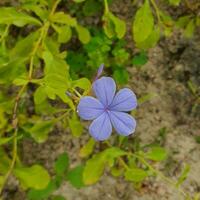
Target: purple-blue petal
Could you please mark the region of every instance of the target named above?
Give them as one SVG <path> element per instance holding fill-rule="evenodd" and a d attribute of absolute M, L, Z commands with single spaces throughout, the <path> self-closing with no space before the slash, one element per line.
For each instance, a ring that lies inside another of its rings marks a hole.
<path fill-rule="evenodd" d="M 113 126 L 118 134 L 122 135 L 127 136 L 131 134 L 135 131 L 136 126 L 136 122 L 134 118 L 130 115 L 126 113 L 122 112 L 110 111 L 109 114 L 110 119 Z"/>
<path fill-rule="evenodd" d="M 102 114 L 96 119 L 92 122 L 89 128 L 89 131 L 92 137 L 96 140 L 101 141 L 105 140 L 109 138 L 112 132 L 112 127 L 109 116 L 108 115 L 105 111 L 103 114 Z"/>
<path fill-rule="evenodd" d="M 98 69 L 96 79 L 100 77 L 103 72 L 104 66 L 104 64 L 101 64 Z"/>
<path fill-rule="evenodd" d="M 116 85 L 114 80 L 112 78 L 108 77 L 103 77 L 97 80 L 93 83 L 93 90 L 96 96 L 105 107 L 107 107 L 112 101 L 114 97 L 116 89 Z"/>
<path fill-rule="evenodd" d="M 109 106 L 109 109 L 115 111 L 130 111 L 136 108 L 137 106 L 137 101 L 136 96 L 130 89 L 126 88 L 119 90 L 115 96 L 112 102 Z"/>
<path fill-rule="evenodd" d="M 88 96 L 84 96 L 86 97 L 81 98 L 77 108 L 78 113 L 81 118 L 85 120 L 92 120 L 96 118 L 101 115 L 104 111 L 104 107 L 101 102 L 93 97 Z"/>

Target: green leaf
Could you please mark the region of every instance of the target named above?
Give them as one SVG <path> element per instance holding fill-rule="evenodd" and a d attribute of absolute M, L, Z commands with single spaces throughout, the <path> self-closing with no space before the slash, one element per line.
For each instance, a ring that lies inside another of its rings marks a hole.
<path fill-rule="evenodd" d="M 16 44 L 14 48 L 11 50 L 9 55 L 11 59 L 11 60 L 15 60 L 17 58 L 25 58 L 29 57 L 30 54 L 34 47 L 36 39 L 37 40 L 39 36 L 39 31 L 35 31 L 35 32 L 29 34 L 27 37 L 19 39 L 19 40 Z"/>
<path fill-rule="evenodd" d="M 150 35 L 152 32 L 154 25 L 154 18 L 150 7 L 149 2 L 148 0 L 145 0 L 145 3 L 138 9 L 134 20 L 132 30 L 133 28 L 133 37 L 136 43 L 140 43 L 145 41 Z"/>
<path fill-rule="evenodd" d="M 84 94 L 83 95 L 88 93 L 91 89 L 91 82 L 86 78 L 81 78 L 72 82 L 72 87 L 75 88 L 77 87 L 83 89 L 84 90 Z"/>
<path fill-rule="evenodd" d="M 73 103 L 71 99 L 66 95 L 66 91 L 70 86 L 71 82 L 69 74 L 69 67 L 65 61 L 63 59 L 53 56 L 51 52 L 49 51 L 45 51 L 43 54 L 43 58 L 45 62 L 45 69 L 44 71 L 45 75 L 44 80 L 45 90 L 48 97 L 53 100 L 58 96 L 61 98 L 63 102 L 68 103 L 70 107 L 74 110 L 75 110 L 74 104 Z"/>
<path fill-rule="evenodd" d="M 167 157 L 167 153 L 165 149 L 161 147 L 152 147 L 150 151 L 148 153 L 147 151 L 146 158 L 147 158 L 154 161 L 162 161 L 166 159 Z"/>
<path fill-rule="evenodd" d="M 25 13 L 21 12 L 15 8 L 13 7 L 1 7 L 0 10 L 0 24 L 13 24 L 17 26 L 21 27 L 27 24 L 30 24 L 41 25 L 41 22 L 35 18 L 34 18 L 30 16 Z"/>
<path fill-rule="evenodd" d="M 95 144 L 95 140 L 92 138 L 90 138 L 88 142 L 80 149 L 80 154 L 79 152 L 80 157 L 84 158 L 89 156 L 93 151 Z"/>
<path fill-rule="evenodd" d="M 127 170 L 125 173 L 125 178 L 126 180 L 138 183 L 138 182 L 142 182 L 148 175 L 147 171 L 144 170 L 139 168 L 134 168 Z"/>
<path fill-rule="evenodd" d="M 58 42 L 60 43 L 64 43 L 68 42 L 71 38 L 72 34 L 71 28 L 67 25 L 59 27 L 60 26 L 53 25 L 53 27 L 58 34 Z"/>
<path fill-rule="evenodd" d="M 146 52 L 143 51 L 138 54 L 139 55 L 134 56 L 134 58 L 132 60 L 132 64 L 138 67 L 140 67 L 147 63 L 148 59 Z"/>
<path fill-rule="evenodd" d="M 90 32 L 84 27 L 80 25 L 78 25 L 75 27 L 78 34 L 78 37 L 80 41 L 84 44 L 87 44 L 90 40 L 91 39 Z"/>
<path fill-rule="evenodd" d="M 55 168 L 54 166 L 56 174 L 60 176 L 64 174 L 68 169 L 69 165 L 69 158 L 67 153 L 64 153 L 60 155 L 59 156 L 56 161 L 55 164 Z"/>
<path fill-rule="evenodd" d="M 177 181 L 176 186 L 178 187 L 184 182 L 188 175 L 190 171 L 190 165 L 186 164 L 184 167 L 184 168 L 180 176 Z"/>
<path fill-rule="evenodd" d="M 109 13 L 109 16 L 112 21 L 114 24 L 115 28 L 115 32 L 117 36 L 117 38 L 121 39 L 123 36 L 124 38 L 124 36 L 126 32 L 126 26 L 125 22 L 117 17 L 111 13 Z"/>
<path fill-rule="evenodd" d="M 18 85 L 16 86 L 26 85 L 29 81 L 25 78 L 16 78 L 13 82 L 13 84 Z"/>
<path fill-rule="evenodd" d="M 83 174 L 84 166 L 80 165 L 70 170 L 67 175 L 66 180 L 68 180 L 74 187 L 79 189 L 80 188 L 84 186 L 83 179 Z"/>
<path fill-rule="evenodd" d="M 125 155 L 127 153 L 118 148 L 114 147 L 111 148 L 107 149 L 93 156 L 91 159 L 87 160 L 86 165 L 84 169 L 83 176 L 83 181 L 85 185 L 90 185 L 95 183 L 99 180 L 102 175 L 103 174 L 106 163 L 113 163 L 115 158 Z"/>
<path fill-rule="evenodd" d="M 126 71 L 128 70 L 126 70 L 122 68 L 122 69 L 119 68 L 115 70 L 113 76 L 115 80 L 116 80 L 118 84 L 123 84 L 121 85 L 126 84 L 127 84 L 127 83 L 129 79 L 129 73 Z"/>
<path fill-rule="evenodd" d="M 94 155 L 91 159 L 87 160 L 86 165 L 84 169 L 83 176 L 83 181 L 85 185 L 91 185 L 95 183 L 99 180 L 102 175 L 103 174 L 106 162 L 106 160 L 102 153 L 97 153 L 99 154 Z"/>
<path fill-rule="evenodd" d="M 28 128 L 28 131 L 30 134 L 34 139 L 36 141 L 39 143 L 45 142 L 48 137 L 49 132 L 53 129 L 54 122 L 51 120 L 47 120 L 49 121 L 39 121 L 34 124 L 29 130 Z"/>
<path fill-rule="evenodd" d="M 4 183 L 4 176 L 0 176 L 0 188 L 1 190 Z"/>
<path fill-rule="evenodd" d="M 47 187 L 43 189 L 39 190 L 37 190 L 33 189 L 29 190 L 28 195 L 28 200 L 43 200 L 48 198 L 57 188 L 56 180 L 51 180 L 53 181 L 50 181 Z"/>
<path fill-rule="evenodd" d="M 169 0 L 169 3 L 173 5 L 178 6 L 180 4 L 181 0 Z"/>
<path fill-rule="evenodd" d="M 15 137 L 12 136 L 10 137 L 3 137 L 1 138 L 0 136 L 0 146 L 8 143 Z"/>
<path fill-rule="evenodd" d="M 194 19 L 191 19 L 187 25 L 184 32 L 184 36 L 190 38 L 193 36 L 195 29 L 195 24 Z"/>
<path fill-rule="evenodd" d="M 69 26 L 76 27 L 77 25 L 77 23 L 76 18 L 71 17 L 70 15 L 66 14 L 63 12 L 56 12 L 55 14 L 51 16 L 51 21 L 62 24 L 65 24 Z"/>
<path fill-rule="evenodd" d="M 191 15 L 185 15 L 187 16 L 183 16 L 179 17 L 177 21 L 176 22 L 176 26 L 180 28 L 185 28 L 186 26 L 189 22 L 191 18 Z"/>
<path fill-rule="evenodd" d="M 36 90 L 34 94 L 34 102 L 37 106 L 38 105 L 42 103 L 46 100 L 47 96 L 45 92 L 45 87 L 43 86 L 39 86 Z"/>
<path fill-rule="evenodd" d="M 83 127 L 80 121 L 75 112 L 74 112 L 72 117 L 73 118 L 69 119 L 69 126 L 73 135 L 73 136 L 77 137 L 81 137 L 79 136 L 81 135 L 83 131 Z"/>
<path fill-rule="evenodd" d="M 117 37 L 117 38 L 121 39 L 125 35 L 126 31 L 126 26 L 125 22 L 114 15 L 112 14 L 114 13 L 109 12 L 105 12 L 103 18 L 104 25 L 103 26 L 105 32 L 108 37 L 111 38 L 116 35 Z"/>
<path fill-rule="evenodd" d="M 147 39 L 144 41 L 140 43 L 137 43 L 137 46 L 142 49 L 147 49 L 152 47 L 155 46 L 160 38 L 160 28 L 157 26 L 155 27 L 154 28 Z"/>
<path fill-rule="evenodd" d="M 26 188 L 43 189 L 49 184 L 50 178 L 50 177 L 48 173 L 42 166 L 38 165 L 34 165 L 30 167 L 19 167 L 14 169 L 14 175 L 19 179 L 22 186 Z"/>

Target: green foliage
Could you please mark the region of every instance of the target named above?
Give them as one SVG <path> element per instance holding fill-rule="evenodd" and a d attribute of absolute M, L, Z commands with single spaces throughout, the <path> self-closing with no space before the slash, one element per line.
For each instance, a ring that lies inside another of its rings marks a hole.
<path fill-rule="evenodd" d="M 135 40 L 137 44 L 139 44 L 143 42 L 149 37 L 152 32 L 154 25 L 154 18 L 150 7 L 149 0 L 145 0 L 145 3 L 138 9 L 136 14 L 135 17 L 133 25 L 133 34 L 134 40 Z"/>
<path fill-rule="evenodd" d="M 148 176 L 148 172 L 142 169 L 138 168 L 134 168 L 127 170 L 125 173 L 125 179 L 132 182 L 137 182 L 135 183 L 140 182 L 141 182 Z"/>
<path fill-rule="evenodd" d="M 77 166 L 69 171 L 66 177 L 66 181 L 67 179 L 71 184 L 72 185 L 76 188 L 78 189 L 84 186 L 83 179 L 82 181 L 83 177 L 83 174 L 84 166 L 80 165 L 78 166 Z"/>
<path fill-rule="evenodd" d="M 34 165 L 31 167 L 19 167 L 14 170 L 14 174 L 20 181 L 20 182 L 24 188 L 29 188 L 40 189 L 44 189 L 48 184 L 50 180 L 50 177 L 48 173 L 44 168 L 39 165 Z"/>
<path fill-rule="evenodd" d="M 60 176 L 61 175 L 62 175 L 68 170 L 69 164 L 69 158 L 67 153 L 64 153 L 60 155 L 59 156 L 55 163 L 55 168 L 54 166 L 56 174 Z"/>
<path fill-rule="evenodd" d="M 115 158 L 119 157 L 126 154 L 127 153 L 117 148 L 113 147 L 113 148 L 106 149 L 106 150 L 99 153 L 95 155 L 90 159 L 86 162 L 86 165 L 83 174 L 83 180 L 86 185 L 90 185 L 95 183 L 99 180 L 103 173 L 107 162 L 113 162 Z"/>
<path fill-rule="evenodd" d="M 161 161 L 166 159 L 167 155 L 166 150 L 164 148 L 158 147 L 152 147 L 150 151 L 145 155 L 146 157 L 147 158 L 154 161 Z"/>
<path fill-rule="evenodd" d="M 141 52 L 137 55 L 133 57 L 135 58 L 132 59 L 132 63 L 134 67 L 135 66 L 139 68 L 140 67 L 147 63 L 148 59 L 147 54 L 145 52 Z"/>

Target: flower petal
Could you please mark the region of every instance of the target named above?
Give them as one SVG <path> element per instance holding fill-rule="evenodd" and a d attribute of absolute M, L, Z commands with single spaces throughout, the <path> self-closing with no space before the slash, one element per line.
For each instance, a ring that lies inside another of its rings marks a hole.
<path fill-rule="evenodd" d="M 89 131 L 92 137 L 97 140 L 100 141 L 102 141 L 108 139 L 112 132 L 112 127 L 109 116 L 108 115 L 105 111 L 103 114 L 102 114 L 96 119 L 92 122 L 89 128 Z"/>
<path fill-rule="evenodd" d="M 130 111 L 136 108 L 137 106 L 137 101 L 136 96 L 130 89 L 126 88 L 119 90 L 115 96 L 110 106 L 109 107 L 110 110 L 119 111 Z"/>
<path fill-rule="evenodd" d="M 136 122 L 134 118 L 130 115 L 126 113 L 113 111 L 110 111 L 109 114 L 111 122 L 114 127 L 115 128 L 117 133 L 121 135 L 127 136 L 134 132 L 136 127 Z"/>
<path fill-rule="evenodd" d="M 96 118 L 101 115 L 104 111 L 104 107 L 101 102 L 93 97 L 87 96 L 86 96 L 82 98 L 81 99 L 78 105 L 77 110 L 80 117 L 85 120 L 92 120 Z"/>
<path fill-rule="evenodd" d="M 115 94 L 116 89 L 116 85 L 114 80 L 112 78 L 108 77 L 103 77 L 97 80 L 93 83 L 93 89 L 96 96 L 104 106 L 109 106 L 112 101 Z"/>

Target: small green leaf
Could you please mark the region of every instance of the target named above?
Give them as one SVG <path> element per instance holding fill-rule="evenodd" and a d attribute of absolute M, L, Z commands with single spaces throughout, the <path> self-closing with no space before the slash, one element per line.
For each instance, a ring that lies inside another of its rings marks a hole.
<path fill-rule="evenodd" d="M 78 34 L 78 37 L 80 41 L 84 44 L 87 44 L 90 40 L 91 39 L 90 32 L 84 27 L 80 25 L 78 25 L 75 27 Z"/>
<path fill-rule="evenodd" d="M 60 26 L 60 27 L 54 24 L 53 27 L 58 34 L 58 42 L 60 43 L 64 43 L 68 42 L 71 38 L 72 34 L 71 28 L 67 25 L 63 26 Z"/>
<path fill-rule="evenodd" d="M 39 190 L 33 189 L 29 190 L 28 195 L 28 200 L 43 200 L 48 198 L 57 188 L 56 180 L 51 180 L 53 181 L 50 181 L 47 187 L 43 189 Z"/>
<path fill-rule="evenodd" d="M 89 156 L 93 151 L 95 144 L 95 140 L 92 138 L 90 138 L 88 142 L 80 149 L 80 154 L 79 152 L 80 157 L 84 158 Z"/>
<path fill-rule="evenodd" d="M 105 163 L 106 165 L 106 160 L 103 154 L 99 153 L 95 155 L 91 158 L 92 159 L 87 160 L 85 168 L 83 174 L 83 181 L 85 185 L 91 185 L 95 183 L 99 180 L 102 175 L 104 171 Z"/>
<path fill-rule="evenodd" d="M 0 188 L 1 190 L 4 183 L 4 176 L 0 176 Z"/>
<path fill-rule="evenodd" d="M 135 56 L 134 57 L 132 60 L 132 64 L 138 67 L 140 67 L 147 63 L 148 59 L 146 52 L 142 51 L 142 52 Z"/>
<path fill-rule="evenodd" d="M 45 141 L 48 137 L 49 132 L 53 129 L 53 125 L 54 125 L 53 121 L 49 120 L 50 121 L 39 121 L 34 124 L 28 131 L 33 138 L 39 143 L 41 143 Z"/>
<path fill-rule="evenodd" d="M 125 173 L 125 179 L 129 181 L 136 182 L 136 183 L 138 182 L 142 182 L 148 175 L 147 171 L 144 170 L 139 168 L 134 168 L 127 170 Z"/>
<path fill-rule="evenodd" d="M 190 171 L 190 167 L 187 163 L 184 167 L 184 168 L 180 176 L 177 181 L 176 186 L 178 187 L 184 182 L 188 175 Z"/>
<path fill-rule="evenodd" d="M 178 6 L 180 4 L 181 0 L 169 0 L 169 3 L 173 5 Z"/>
<path fill-rule="evenodd" d="M 115 158 L 125 155 L 126 155 L 126 152 L 118 148 L 114 147 L 107 149 L 93 156 L 91 159 L 87 160 L 86 165 L 84 169 L 83 176 L 83 180 L 86 185 L 90 185 L 95 183 L 99 180 L 102 175 L 103 174 L 106 163 L 109 163 L 111 167 L 113 163 Z"/>
<path fill-rule="evenodd" d="M 84 186 L 83 179 L 83 174 L 84 166 L 80 165 L 70 170 L 67 175 L 66 180 L 68 180 L 74 187 L 79 189 L 80 188 Z"/>
<path fill-rule="evenodd" d="M 18 85 L 16 86 L 26 85 L 28 82 L 29 81 L 25 78 L 16 78 L 13 82 L 13 84 Z"/>
<path fill-rule="evenodd" d="M 62 24 L 65 24 L 69 26 L 76 27 L 77 25 L 77 23 L 76 18 L 71 17 L 70 15 L 66 14 L 63 12 L 56 12 L 52 17 L 51 15 L 51 20 L 54 22 Z"/>
<path fill-rule="evenodd" d="M 184 32 L 185 37 L 191 38 L 193 36 L 195 29 L 195 24 L 194 19 L 191 19 L 187 25 Z"/>
<path fill-rule="evenodd" d="M 157 26 L 155 27 L 154 28 L 150 34 L 148 38 L 146 38 L 146 40 L 140 43 L 137 43 L 137 46 L 142 49 L 147 49 L 152 47 L 155 46 L 160 38 L 160 28 Z"/>
<path fill-rule="evenodd" d="M 124 36 L 126 32 L 126 26 L 125 22 L 117 17 L 111 13 L 109 13 L 109 16 L 112 21 L 114 24 L 115 28 L 115 32 L 117 36 L 117 38 L 121 39 L 123 36 L 124 38 Z"/>
<path fill-rule="evenodd" d="M 145 3 L 138 9 L 134 20 L 132 30 L 133 28 L 133 37 L 136 42 L 136 43 L 140 43 L 145 41 L 150 35 L 153 29 L 154 25 L 154 18 L 152 13 L 151 8 L 149 4 L 149 0 L 145 0 Z"/>
<path fill-rule="evenodd" d="M 36 90 L 34 94 L 34 102 L 37 106 L 38 105 L 42 103 L 46 100 L 47 96 L 45 91 L 45 87 L 43 86 L 39 86 Z"/>
<path fill-rule="evenodd" d="M 72 117 L 73 118 L 69 119 L 69 126 L 73 135 L 73 136 L 77 137 L 81 137 L 79 136 L 81 135 L 83 131 L 83 127 L 75 112 L 74 112 Z"/>
<path fill-rule="evenodd" d="M 19 167 L 14 169 L 14 175 L 19 179 L 22 186 L 26 188 L 43 189 L 49 184 L 50 178 L 49 174 L 48 173 L 42 166 L 38 165 L 34 165 L 31 167 Z"/>
<path fill-rule="evenodd" d="M 19 11 L 20 10 L 16 10 L 16 8 L 12 7 L 1 7 L 0 10 L 0 24 L 13 24 L 17 26 L 21 27 L 27 24 L 30 24 L 41 25 L 41 22 L 35 18 L 28 15 L 24 13 Z"/>
<path fill-rule="evenodd" d="M 167 157 L 167 153 L 165 149 L 161 147 L 152 147 L 150 151 L 148 153 L 147 151 L 146 158 L 147 158 L 154 161 L 162 161 L 166 159 Z"/>
<path fill-rule="evenodd" d="M 67 153 L 64 153 L 60 155 L 59 156 L 56 161 L 55 164 L 55 168 L 54 166 L 56 174 L 60 176 L 64 174 L 68 169 L 69 165 L 69 158 Z"/>
<path fill-rule="evenodd" d="M 126 69 L 120 68 L 119 68 L 115 70 L 113 76 L 114 78 L 118 84 L 123 84 L 121 85 L 126 84 L 127 84 L 127 83 L 129 79 L 129 74 Z"/>
<path fill-rule="evenodd" d="M 76 88 L 76 87 L 80 88 L 84 90 L 84 94 L 86 94 L 90 91 L 91 87 L 91 82 L 86 78 L 81 78 L 72 82 L 72 87 Z"/>
<path fill-rule="evenodd" d="M 125 22 L 114 15 L 112 14 L 114 13 L 109 12 L 105 12 L 103 17 L 102 19 L 104 23 L 103 27 L 106 35 L 110 38 L 111 38 L 116 35 L 118 39 L 119 38 L 120 39 L 125 35 L 126 31 L 126 26 Z"/>
<path fill-rule="evenodd" d="M 8 143 L 13 139 L 13 136 L 9 137 L 3 137 L 1 138 L 0 136 L 0 146 Z"/>

